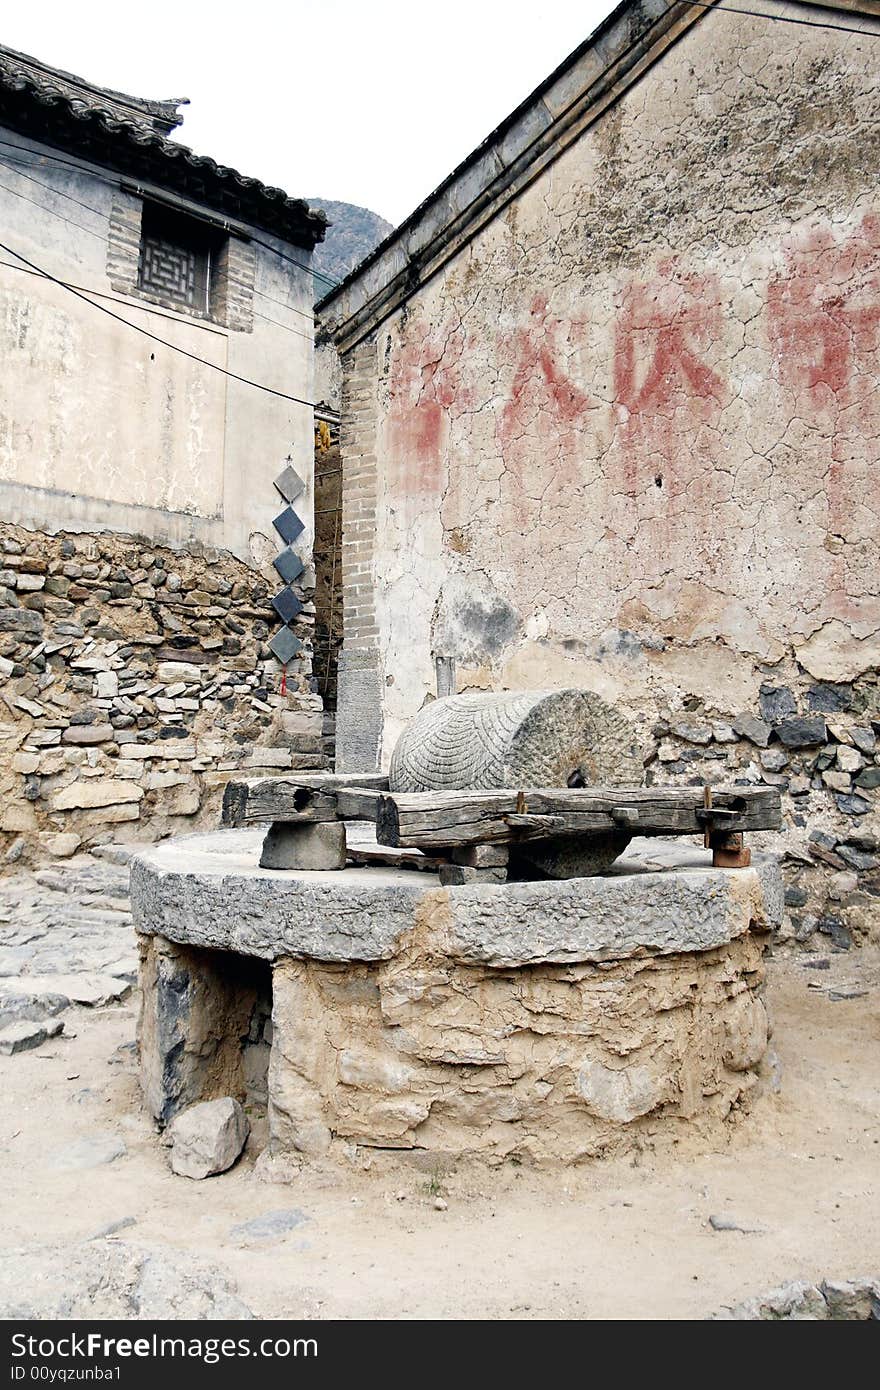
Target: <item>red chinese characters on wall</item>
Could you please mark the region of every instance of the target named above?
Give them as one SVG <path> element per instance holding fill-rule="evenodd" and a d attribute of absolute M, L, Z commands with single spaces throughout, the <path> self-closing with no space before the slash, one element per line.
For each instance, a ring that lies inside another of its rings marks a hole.
<path fill-rule="evenodd" d="M 729 378 L 731 312 L 717 275 L 690 270 L 672 256 L 659 263 L 652 278 L 631 280 L 622 290 L 612 326 L 611 395 L 591 386 L 591 370 L 607 380 L 605 364 L 592 362 L 588 317 L 566 316 L 542 292 L 533 295 L 511 328 L 501 324 L 466 329 L 457 318 L 436 326 L 410 318 L 389 360 L 386 470 L 390 488 L 399 499 L 447 496 L 446 509 L 458 524 L 478 517 L 483 495 L 474 482 L 471 426 L 465 421 L 454 436 L 451 427 L 469 412 L 482 411 L 479 458 L 491 456 L 493 440 L 500 471 L 498 504 L 522 534 L 538 524 L 574 521 L 577 491 L 597 475 L 588 460 L 596 460 L 608 498 L 640 498 L 640 517 L 655 516 L 654 548 L 672 545 L 675 563 L 694 539 L 681 518 L 700 516 L 709 528 L 716 505 L 729 495 L 730 475 L 723 412 L 735 394 Z M 770 280 L 756 338 L 772 351 L 773 377 L 761 402 L 780 416 L 807 422 L 825 462 L 817 469 L 828 504 L 828 526 L 845 536 L 865 527 L 864 505 L 880 509 L 878 470 L 865 464 L 880 435 L 880 216 L 867 216 L 845 235 L 829 225 L 799 236 L 783 254 L 781 268 Z"/>
<path fill-rule="evenodd" d="M 515 524 L 523 531 L 535 523 L 542 508 L 547 512 L 581 482 L 581 443 L 589 414 L 599 406 L 575 379 L 586 326 L 576 320 L 562 319 L 552 312 L 546 295 L 538 293 L 532 298 L 526 320 L 512 332 L 498 334 L 497 359 L 502 378 L 512 381 L 496 426 L 496 440 L 503 464 L 502 503 L 512 509 Z"/>
<path fill-rule="evenodd" d="M 450 416 L 468 407 L 472 393 L 464 379 L 466 336 L 460 325 L 434 328 L 424 323 L 414 322 L 407 326 L 405 338 L 392 355 L 389 377 L 389 485 L 397 496 L 437 493 L 442 489 L 445 470 L 444 454 Z"/>
<path fill-rule="evenodd" d="M 857 394 L 857 378 L 868 357 L 877 351 L 880 340 L 880 216 L 865 216 L 857 232 L 840 241 L 830 228 L 818 228 L 786 254 L 786 270 L 772 281 L 768 293 L 770 335 L 780 382 L 796 391 L 812 410 L 848 404 Z"/>
<path fill-rule="evenodd" d="M 705 428 L 716 424 L 727 393 L 723 375 L 706 361 L 722 334 L 723 321 L 717 277 L 682 273 L 674 260 L 665 260 L 659 267 L 659 276 L 647 282 L 632 282 L 625 291 L 616 326 L 613 371 L 614 399 L 622 447 L 625 490 L 633 496 L 655 478 L 662 478 L 668 495 L 693 467 L 696 455 L 707 456 L 714 441 Z"/>
<path fill-rule="evenodd" d="M 575 346 L 580 325 L 572 321 L 564 321 L 551 314 L 546 295 L 538 294 L 532 300 L 527 321 L 513 333 L 499 349 L 499 356 L 512 362 L 514 373 L 510 395 L 501 416 L 498 432 L 502 445 L 516 440 L 538 417 L 547 415 L 556 427 L 577 426 L 590 407 L 589 396 L 571 379 L 566 350 L 568 342 Z"/>
<path fill-rule="evenodd" d="M 875 531 L 880 495 L 876 458 L 880 428 L 880 216 L 866 215 L 853 233 L 842 236 L 828 225 L 799 238 L 786 252 L 784 271 L 773 279 L 768 289 L 768 326 L 776 378 L 789 399 L 789 410 L 814 430 L 823 447 L 816 464 L 822 469 L 829 532 L 844 539 L 855 539 Z M 837 579 L 842 590 L 847 589 L 842 560 L 837 563 Z"/>

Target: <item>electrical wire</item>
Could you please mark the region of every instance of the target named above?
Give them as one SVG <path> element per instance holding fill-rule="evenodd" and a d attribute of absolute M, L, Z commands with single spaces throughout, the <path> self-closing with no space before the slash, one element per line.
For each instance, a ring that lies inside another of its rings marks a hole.
<path fill-rule="evenodd" d="M 106 212 L 75 198 L 67 192 L 33 176 L 14 166 L 22 161 L 12 160 L 0 165 L 17 176 L 25 179 L 37 186 L 45 189 L 53 195 L 65 198 L 106 221 Z M 94 231 L 71 219 L 66 218 L 61 214 L 41 203 L 37 203 L 18 190 L 10 188 L 7 184 L 0 183 L 0 187 L 11 194 L 31 203 L 42 211 L 48 212 L 71 225 L 102 241 L 106 240 L 103 233 Z M 254 287 L 253 294 L 270 302 L 285 310 L 307 318 L 310 323 L 314 324 L 314 314 L 282 301 L 276 297 Z M 275 320 L 267 319 L 281 327 L 286 327 Z M 287 331 L 298 332 L 289 327 Z M 311 336 L 306 334 L 298 334 L 304 337 Z"/>
<path fill-rule="evenodd" d="M 0 189 L 27 202 L 41 211 L 56 217 L 67 225 L 76 228 L 82 232 L 104 243 L 107 238 L 102 234 L 84 226 L 80 223 L 61 214 L 0 181 Z M 282 330 L 308 341 L 314 341 L 314 333 L 306 333 L 289 325 L 284 324 L 254 308 L 254 316 Z M 300 313 L 314 321 L 311 316 L 305 315 L 305 311 L 294 310 L 294 306 L 286 305 L 281 301 L 254 289 L 253 293 L 278 305 L 282 308 Z M 89 208 L 89 210 L 101 215 L 98 209 Z M 84 203 L 79 205 L 87 207 Z"/>
<path fill-rule="evenodd" d="M 106 237 L 99 232 L 67 217 L 42 203 L 40 203 L 18 190 L 11 188 L 0 180 L 0 189 L 28 203 L 43 212 L 58 218 L 66 224 L 79 230 L 101 241 L 106 241 Z M 89 211 L 98 211 L 93 208 Z"/>
<path fill-rule="evenodd" d="M 153 333 L 149 330 L 123 317 L 70 284 L 54 276 L 25 257 L 0 240 L 0 249 L 18 260 L 30 270 L 52 283 L 66 290 L 77 298 L 139 334 L 201 365 L 216 371 L 228 378 L 262 391 L 275 397 L 314 409 L 316 404 L 294 396 L 267 385 L 242 376 L 197 355 Z"/>
<path fill-rule="evenodd" d="M 28 162 L 23 160 L 8 159 L 3 162 L 3 166 L 18 177 L 48 190 L 54 194 L 67 200 L 88 211 L 104 216 L 99 210 L 77 198 L 63 189 L 56 187 L 25 172 L 25 168 L 15 166 L 28 165 Z M 34 167 L 31 163 L 28 167 Z"/>
<path fill-rule="evenodd" d="M 782 23 L 851 34 L 864 38 L 880 38 L 880 33 L 845 25 L 812 19 L 808 19 L 736 7 L 727 6 L 707 0 L 674 0 L 677 3 L 706 11 L 717 11 L 727 14 L 735 14 Z M 46 278 L 63 287 L 105 313 L 159 343 L 244 383 L 297 403 L 308 404 L 264 385 L 237 376 L 166 341 L 151 334 L 146 330 L 115 314 L 104 306 L 97 303 L 66 283 L 33 266 L 16 252 L 0 243 L 0 247 Z M 274 247 L 260 238 L 252 236 L 250 240 L 284 261 L 304 270 L 318 280 L 322 281 L 332 289 L 344 282 L 318 270 Z M 63 191 L 18 170 L 10 170 L 58 195 L 65 197 L 87 210 L 100 215 L 99 210 L 91 207 Z M 43 162 L 48 161 L 80 172 L 82 166 L 74 161 L 65 159 L 57 155 L 38 153 L 35 158 Z M 121 181 L 90 170 L 91 176 L 96 178 L 115 188 L 121 187 Z M 28 149 L 18 143 L 0 140 L 0 147 L 24 153 L 31 153 Z M 257 316 L 278 327 L 296 333 L 297 331 L 279 323 L 267 315 L 259 314 Z M 25 195 L 18 193 L 4 185 L 0 185 L 7 191 L 33 204 L 33 199 L 27 199 Z M 93 236 L 101 235 L 71 221 L 70 225 L 75 226 Z M 305 313 L 301 309 L 293 312 Z M 305 334 L 297 334 L 303 337 L 310 336 Z M 263 296 L 270 300 L 272 296 Z"/>
<path fill-rule="evenodd" d="M 252 241 L 282 259 L 306 271 L 315 278 L 323 281 L 333 287 L 340 284 L 341 280 L 293 258 L 255 236 L 251 236 Z"/>
<path fill-rule="evenodd" d="M 880 38 L 880 33 L 825 22 L 737 9 L 702 0 L 675 0 L 675 3 L 685 4 L 707 11 L 718 9 L 728 13 L 741 14 L 778 21 L 851 33 L 864 38 Z M 415 222 L 422 208 L 431 201 L 452 182 L 459 170 L 456 169 L 408 216 L 364 260 L 362 264 L 372 264 L 386 245 L 400 236 L 403 230 Z M 669 10 L 651 17 L 645 30 L 638 33 L 618 56 L 618 61 L 625 59 L 643 40 L 655 23 L 667 17 Z M 581 105 L 584 93 L 581 92 L 556 113 L 554 123 L 557 128 Z M 464 220 L 485 195 L 485 187 L 458 212 L 458 220 Z M 503 198 L 494 208 L 492 216 L 496 217 L 524 190 L 520 187 Z M 547 133 L 543 127 L 537 135 L 519 150 L 517 158 L 522 160 Z M 463 236 L 459 250 L 478 234 L 479 227 Z M 338 284 L 345 285 L 360 271 L 358 265 Z M 595 37 L 596 30 L 575 53 L 585 50 Z M 440 271 L 438 266 L 419 284 L 424 285 Z M 333 297 L 331 290 L 317 304 Z M 468 164 L 473 155 L 467 157 L 459 169 Z M 532 178 L 539 177 L 540 169 Z"/>
<path fill-rule="evenodd" d="M 339 279 L 317 269 L 281 251 L 251 234 L 250 239 L 256 244 L 268 250 L 281 259 L 305 271 L 314 277 L 333 287 L 341 283 Z M 81 173 L 83 172 L 83 165 L 53 154 L 38 153 L 37 159 L 54 163 Z M 115 188 L 122 188 L 121 180 L 94 171 L 90 168 L 87 172 L 90 176 Z M 0 140 L 0 147 L 27 153 L 31 153 L 26 147 L 14 142 Z M 52 189 L 66 197 L 71 197 L 74 202 L 78 201 L 60 190 Z"/>
<path fill-rule="evenodd" d="M 301 316 L 307 318 L 310 323 L 314 324 L 314 313 L 309 313 L 276 297 L 254 287 L 253 292 L 258 297 L 278 306 L 288 312 L 296 313 Z"/>
<path fill-rule="evenodd" d="M 254 309 L 253 313 L 255 317 L 284 331 L 292 334 L 310 342 L 314 342 L 314 334 L 309 334 L 305 333 L 300 330 L 284 324 L 268 315 Z"/>

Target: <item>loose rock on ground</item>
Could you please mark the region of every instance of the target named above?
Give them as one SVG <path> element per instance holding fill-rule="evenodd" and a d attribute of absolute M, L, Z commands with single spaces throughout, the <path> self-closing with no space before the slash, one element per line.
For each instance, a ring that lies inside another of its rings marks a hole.
<path fill-rule="evenodd" d="M 232 1166 L 241 1154 L 249 1132 L 249 1123 L 239 1102 L 230 1096 L 191 1106 L 176 1116 L 166 1131 L 166 1137 L 172 1146 L 171 1166 L 174 1173 L 194 1179 L 202 1179 L 225 1171 Z"/>

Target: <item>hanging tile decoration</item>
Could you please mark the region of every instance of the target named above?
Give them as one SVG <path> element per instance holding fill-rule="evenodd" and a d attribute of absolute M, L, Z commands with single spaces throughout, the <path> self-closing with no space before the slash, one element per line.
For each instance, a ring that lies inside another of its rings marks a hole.
<path fill-rule="evenodd" d="M 290 588 L 286 587 L 272 599 L 273 606 L 281 619 L 285 623 L 290 623 L 303 609 L 303 605 Z"/>
<path fill-rule="evenodd" d="M 290 660 L 302 650 L 302 643 L 292 632 L 289 625 L 303 610 L 303 604 L 289 586 L 303 574 L 304 564 L 293 550 L 292 545 L 306 528 L 290 504 L 305 490 L 305 484 L 288 459 L 285 467 L 273 483 L 287 505 L 273 521 L 274 527 L 286 545 L 273 564 L 286 586 L 272 598 L 272 604 L 284 625 L 269 641 L 270 650 L 283 668 L 282 681 L 282 694 L 286 687 L 286 667 Z"/>
<path fill-rule="evenodd" d="M 303 572 L 304 566 L 301 560 L 290 547 L 286 547 L 274 561 L 274 566 L 283 580 L 288 584 L 295 582 Z"/>
<path fill-rule="evenodd" d="M 276 658 L 282 666 L 286 666 L 289 662 L 302 648 L 302 642 L 293 634 L 288 626 L 283 626 L 270 640 L 268 645 Z"/>
<path fill-rule="evenodd" d="M 286 502 L 291 503 L 297 498 L 304 489 L 305 483 L 289 463 L 275 481 L 276 488 Z"/>
<path fill-rule="evenodd" d="M 304 524 L 290 506 L 289 506 L 273 519 L 273 524 L 281 537 L 288 545 L 297 539 L 304 529 Z"/>

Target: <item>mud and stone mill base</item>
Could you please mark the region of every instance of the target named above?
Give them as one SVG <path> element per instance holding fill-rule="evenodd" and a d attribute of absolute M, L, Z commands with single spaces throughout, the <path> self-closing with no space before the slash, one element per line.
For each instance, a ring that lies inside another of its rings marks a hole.
<path fill-rule="evenodd" d="M 538 1163 L 570 1163 L 640 1145 L 646 1133 L 712 1132 L 727 1124 L 757 1085 L 769 1035 L 762 993 L 765 934 L 782 919 L 780 870 L 769 856 L 730 869 L 713 864 L 712 851 L 652 838 L 634 842 L 602 872 L 550 878 L 531 872 L 518 880 L 497 865 L 512 862 L 511 837 L 534 836 L 552 864 L 553 830 L 570 865 L 580 816 L 595 840 L 597 825 L 652 833 L 653 823 L 699 828 L 687 795 L 609 791 L 630 808 L 613 822 L 595 809 L 606 793 L 570 784 L 564 768 L 555 770 L 559 793 L 489 791 L 476 830 L 462 831 L 461 807 L 473 807 L 475 792 L 438 791 L 426 822 L 419 792 L 396 791 L 375 776 L 360 786 L 332 777 L 253 783 L 229 797 L 238 822 L 271 814 L 299 831 L 318 854 L 314 827 L 333 821 L 348 837 L 343 869 L 261 867 L 266 829 L 233 828 L 171 841 L 142 855 L 132 869 L 132 897 L 141 946 L 140 1066 L 146 1103 L 161 1126 L 199 1103 L 230 1097 L 265 1119 L 270 1156 L 330 1157 L 345 1146 Z M 454 860 L 424 848 L 458 817 L 456 834 L 473 840 Z M 498 812 L 509 794 L 513 807 L 558 802 L 566 813 Z M 716 806 L 701 815 L 727 827 L 750 813 Z M 551 697 L 555 740 L 563 746 L 558 695 Z M 587 741 L 597 747 L 581 702 L 575 701 Z M 523 745 L 522 725 L 513 720 L 504 737 Z M 474 836 L 494 867 L 461 869 L 482 861 Z M 517 768 L 519 785 L 532 786 L 528 765 Z M 376 843 L 408 836 L 422 847 Z M 370 805 L 378 807 L 374 825 L 364 822 Z M 497 773 L 509 785 L 509 766 Z"/>

